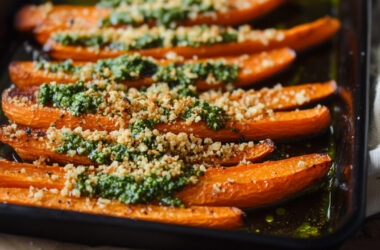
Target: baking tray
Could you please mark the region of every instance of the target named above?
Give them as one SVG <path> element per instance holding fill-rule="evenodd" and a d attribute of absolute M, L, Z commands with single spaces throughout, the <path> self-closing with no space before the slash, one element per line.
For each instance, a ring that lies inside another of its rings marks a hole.
<path fill-rule="evenodd" d="M 7 204 L 0 204 L 0 231 L 17 234 L 44 237 L 58 240 L 85 243 L 91 245 L 109 245 L 145 248 L 263 248 L 269 247 L 296 248 L 324 248 L 337 246 L 355 231 L 364 218 L 366 185 L 368 112 L 368 87 L 370 11 L 371 1 L 353 0 L 295 0 L 252 24 L 257 27 L 286 27 L 313 20 L 326 14 L 338 16 L 344 25 L 334 40 L 323 45 L 300 54 L 293 66 L 285 72 L 253 87 L 257 88 L 272 83 L 282 82 L 288 85 L 337 79 L 339 87 L 337 96 L 325 103 L 331 110 L 334 122 L 328 131 L 316 137 L 294 142 L 277 142 L 278 148 L 272 159 L 313 152 L 327 152 L 336 160 L 333 169 L 322 183 L 285 202 L 266 207 L 247 210 L 247 224 L 237 231 L 227 231 L 181 226 L 56 210 Z M 1 66 L 2 73 L 0 92 L 10 85 L 6 67 L 11 60 L 29 60 L 43 56 L 38 51 L 30 38 L 11 29 L 14 14 L 21 5 L 32 1 L 1 1 L 0 6 L 0 32 Z M 10 148 L 5 145 L 0 145 L 0 156 L 19 160 Z M 279 207 L 286 211 L 286 217 L 276 212 Z M 58 3 L 77 3 L 80 1 L 54 1 Z M 0 122 L 5 124 L 6 120 L 2 115 Z M 309 224 L 313 227 L 301 227 Z"/>

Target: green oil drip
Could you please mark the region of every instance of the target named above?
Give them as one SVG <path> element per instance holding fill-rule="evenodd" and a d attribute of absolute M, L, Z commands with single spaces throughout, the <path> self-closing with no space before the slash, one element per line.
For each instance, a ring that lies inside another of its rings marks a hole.
<path fill-rule="evenodd" d="M 318 227 L 310 225 L 310 223 L 306 222 L 303 223 L 303 224 L 296 229 L 294 235 L 296 236 L 294 237 L 304 238 L 315 237 L 319 236 L 320 233 Z"/>
<path fill-rule="evenodd" d="M 267 215 L 265 219 L 267 223 L 271 223 L 275 220 L 274 219 L 273 215 Z"/>

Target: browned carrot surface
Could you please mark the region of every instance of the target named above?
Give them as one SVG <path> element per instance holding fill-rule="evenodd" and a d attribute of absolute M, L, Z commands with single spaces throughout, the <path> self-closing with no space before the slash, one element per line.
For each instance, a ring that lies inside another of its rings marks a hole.
<path fill-rule="evenodd" d="M 52 161 L 50 162 L 56 162 L 64 164 L 72 163 L 74 164 L 87 165 L 96 164 L 89 159 L 88 157 L 79 155 L 71 156 L 67 154 L 60 154 L 55 152 L 53 147 L 49 146 L 49 141 L 46 135 L 46 130 L 32 130 L 28 133 L 21 130 L 14 134 L 9 134 L 3 126 L 0 130 L 0 141 L 13 147 L 21 158 L 25 160 L 29 160 L 33 161 L 38 159 L 43 156 Z M 269 140 L 264 141 L 244 148 L 244 151 L 238 149 L 239 145 L 231 149 L 233 153 L 227 157 L 208 156 L 200 159 L 200 162 L 218 165 L 235 165 L 245 159 L 248 161 L 259 161 L 274 151 L 274 146 L 273 142 Z M 191 163 L 198 163 L 196 162 L 188 162 Z"/>
<path fill-rule="evenodd" d="M 16 204 L 66 210 L 119 217 L 152 221 L 164 223 L 222 229 L 233 229 L 241 226 L 243 223 L 242 217 L 243 213 L 240 209 L 231 207 L 206 207 L 192 206 L 185 208 L 171 207 L 167 207 L 155 205 L 126 205 L 116 201 L 104 202 L 94 199 L 79 198 L 62 196 L 58 194 L 47 191 L 42 191 L 38 192 L 33 196 L 28 189 L 16 188 L 0 188 L 0 202 Z"/>
<path fill-rule="evenodd" d="M 16 18 L 16 29 L 23 31 L 33 30 L 38 26 L 37 33 L 44 33 L 47 37 L 54 31 L 72 28 L 92 28 L 97 27 L 99 20 L 110 15 L 112 9 L 92 7 L 93 6 L 80 6 L 62 5 L 54 6 L 48 5 L 34 6 L 28 5 L 21 9 Z M 243 2 L 250 4 L 240 8 L 235 7 L 228 11 L 223 13 L 217 11 L 215 16 L 205 15 L 200 14 L 196 18 L 185 21 L 182 25 L 212 24 L 223 25 L 235 25 L 243 23 L 264 15 L 286 2 L 288 0 L 230 0 L 232 6 L 237 6 Z"/>
<path fill-rule="evenodd" d="M 327 174 L 332 162 L 329 156 L 322 154 L 311 154 L 282 160 L 255 164 L 241 165 L 235 167 L 223 168 L 210 168 L 206 172 L 199 180 L 198 184 L 190 185 L 176 194 L 186 205 L 207 205 L 226 206 L 249 207 L 272 203 L 278 201 L 304 189 L 314 184 Z M 59 167 L 37 166 L 30 164 L 0 161 L 0 187 L 27 188 L 31 186 L 38 188 L 63 189 L 65 182 L 64 171 Z"/>
<path fill-rule="evenodd" d="M 246 56 L 232 57 L 223 58 L 229 63 L 239 65 L 240 68 L 237 83 L 236 81 L 233 86 L 240 87 L 259 81 L 283 70 L 293 62 L 295 58 L 295 54 L 294 51 L 288 48 L 283 48 Z M 56 81 L 60 83 L 72 83 L 79 79 L 79 77 L 72 74 L 66 74 L 50 72 L 43 70 L 37 70 L 34 62 L 12 62 L 9 67 L 10 76 L 13 83 L 21 89 L 28 88 L 31 86 L 36 86 L 48 82 Z M 126 81 L 122 83 L 132 87 L 137 87 L 148 86 L 155 82 L 151 77 L 147 77 L 134 81 Z M 204 90 L 223 87 L 221 84 L 210 84 L 203 80 L 199 80 L 197 86 L 197 90 Z M 164 61 L 158 61 L 159 64 L 167 64 L 171 62 L 166 60 Z M 192 60 L 190 61 L 185 61 L 182 63 L 194 63 L 198 60 Z M 78 62 L 73 65 L 83 65 L 83 62 Z M 81 80 L 93 80 L 89 77 Z"/>
<path fill-rule="evenodd" d="M 322 106 L 311 109 L 286 112 L 274 112 L 271 114 L 264 114 L 258 119 L 241 122 L 232 121 L 226 123 L 226 128 L 215 131 L 207 127 L 204 122 L 193 123 L 189 125 L 182 121 L 173 122 L 169 124 L 158 124 L 155 128 L 162 132 L 170 132 L 177 133 L 184 132 L 202 138 L 211 138 L 215 140 L 228 141 L 235 141 L 242 137 L 248 140 L 275 139 L 282 139 L 298 137 L 315 134 L 319 133 L 329 126 L 331 121 L 330 113 L 327 107 Z M 58 128 L 66 127 L 73 128 L 81 126 L 84 129 L 113 131 L 120 128 L 120 121 L 116 118 L 93 114 L 85 114 L 81 116 L 74 116 L 64 110 L 53 107 L 45 107 L 18 102 L 13 96 L 17 94 L 18 89 L 9 89 L 3 92 L 2 101 L 2 107 L 5 114 L 10 120 L 21 125 L 29 126 L 35 128 L 46 128 L 53 124 Z"/>
<path fill-rule="evenodd" d="M 300 25 L 290 29 L 282 31 L 275 31 L 273 36 L 267 37 L 263 34 L 266 31 L 258 32 L 257 37 L 263 36 L 262 39 L 249 40 L 242 42 L 236 42 L 221 44 L 217 44 L 209 46 L 191 47 L 174 47 L 146 49 L 137 51 L 132 51 L 112 50 L 105 48 L 96 51 L 92 48 L 77 46 L 66 46 L 58 44 L 55 40 L 49 39 L 45 45 L 45 48 L 53 58 L 60 59 L 66 59 L 70 58 L 74 60 L 93 61 L 103 58 L 117 57 L 123 54 L 139 52 L 143 56 L 151 56 L 157 58 L 164 58 L 168 52 L 173 52 L 186 58 L 191 58 L 195 55 L 199 57 L 215 57 L 239 55 L 249 53 L 254 53 L 284 47 L 289 47 L 298 51 L 306 49 L 326 41 L 334 35 L 340 27 L 340 23 L 337 19 L 329 17 L 324 17 L 313 22 Z M 281 33 L 281 39 L 278 38 Z"/>

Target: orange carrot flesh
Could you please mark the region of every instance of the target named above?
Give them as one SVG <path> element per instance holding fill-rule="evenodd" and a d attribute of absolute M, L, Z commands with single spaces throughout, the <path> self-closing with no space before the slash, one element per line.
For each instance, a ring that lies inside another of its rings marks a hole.
<path fill-rule="evenodd" d="M 272 37 L 267 38 L 264 34 L 265 31 L 258 32 L 257 37 L 263 36 L 262 39 L 249 40 L 241 42 L 235 42 L 196 47 L 173 47 L 145 49 L 137 51 L 130 51 L 112 50 L 105 48 L 95 51 L 91 48 L 79 46 L 64 46 L 51 39 L 46 42 L 45 48 L 53 58 L 62 60 L 70 58 L 74 60 L 90 61 L 94 61 L 100 58 L 107 58 L 116 57 L 124 54 L 128 54 L 138 52 L 143 56 L 151 56 L 155 58 L 164 58 L 168 52 L 173 52 L 180 56 L 187 58 L 191 58 L 195 55 L 199 57 L 209 57 L 232 56 L 269 50 L 278 48 L 287 47 L 300 51 L 312 47 L 329 39 L 339 30 L 341 24 L 339 20 L 329 17 L 324 17 L 310 23 L 303 24 L 287 30 L 279 31 Z M 281 39 L 277 38 L 281 33 Z"/>
<path fill-rule="evenodd" d="M 227 63 L 239 65 L 240 68 L 237 81 L 233 86 L 242 87 L 254 83 L 280 72 L 290 65 L 294 61 L 295 57 L 294 51 L 288 48 L 282 48 L 274 50 L 246 56 L 219 58 L 226 60 Z M 37 86 L 47 82 L 71 83 L 80 79 L 78 77 L 72 74 L 66 74 L 50 72 L 45 72 L 45 70 L 36 70 L 34 62 L 12 62 L 9 67 L 9 71 L 12 82 L 20 89 L 26 89 L 32 86 Z M 124 81 L 123 83 L 128 86 L 137 87 L 149 86 L 155 82 L 151 77 L 145 77 L 135 81 Z M 223 87 L 223 84 L 210 84 L 203 80 L 199 80 L 197 84 L 197 89 L 201 91 Z M 183 63 L 195 63 L 200 60 L 185 61 L 180 62 Z M 167 64 L 171 61 L 159 61 L 158 64 Z M 81 80 L 92 80 L 94 79 L 89 77 Z M 74 65 L 82 65 L 85 63 L 74 63 Z"/>
<path fill-rule="evenodd" d="M 255 105 L 259 103 L 263 104 L 266 108 L 278 111 L 283 110 L 287 110 L 301 107 L 308 104 L 317 102 L 334 94 L 337 89 L 337 85 L 335 81 L 329 81 L 324 83 L 312 83 L 286 87 L 281 86 L 272 88 L 264 88 L 260 90 L 236 91 L 230 93 L 224 94 L 230 102 L 237 102 L 242 105 Z M 212 103 L 217 103 L 221 95 L 215 95 L 210 92 L 205 92 L 198 97 Z"/>
<path fill-rule="evenodd" d="M 273 203 L 290 196 L 314 184 L 326 175 L 331 165 L 331 160 L 329 156 L 318 154 L 311 154 L 278 161 L 246 165 L 241 165 L 236 167 L 219 169 L 209 169 L 204 176 L 200 178 L 199 183 L 194 186 L 188 186 L 178 194 L 185 204 L 210 205 L 218 206 L 224 204 L 242 207 L 253 207 Z"/>
<path fill-rule="evenodd" d="M 283 160 L 254 164 L 242 165 L 226 168 L 211 168 L 207 170 L 204 176 L 200 177 L 198 184 L 188 186 L 183 190 L 175 194 L 187 205 L 201 205 L 224 206 L 251 207 L 258 206 L 275 202 L 290 196 L 316 183 L 328 172 L 332 162 L 329 156 L 322 154 L 310 154 Z M 9 161 L 0 161 L 0 187 L 25 188 L 32 186 L 38 188 L 43 188 L 62 189 L 65 184 L 64 172 L 58 167 L 39 166 L 37 167 L 31 164 L 8 162 Z"/>
<path fill-rule="evenodd" d="M 16 28 L 21 31 L 29 31 L 34 29 L 40 36 L 45 35 L 47 38 L 52 33 L 58 30 L 63 30 L 73 28 L 81 28 L 88 29 L 97 27 L 101 19 L 108 17 L 111 13 L 112 9 L 87 6 L 73 6 L 67 5 L 49 6 L 45 5 L 39 6 L 30 6 L 30 5 L 21 9 L 16 18 Z M 250 0 L 246 7 L 234 8 L 222 13 L 217 11 L 214 16 L 200 14 L 194 19 L 188 19 L 180 25 L 196 25 L 205 24 L 228 25 L 236 25 L 250 21 L 253 19 L 263 16 L 286 2 L 288 0 Z M 229 1 L 236 6 L 243 1 Z"/>
<path fill-rule="evenodd" d="M 114 201 L 101 203 L 96 199 L 79 198 L 62 196 L 48 191 L 41 191 L 41 197 L 31 196 L 29 189 L 15 188 L 0 188 L 0 202 L 4 202 L 21 205 L 33 206 L 95 214 L 142 220 L 173 224 L 222 229 L 232 229 L 240 227 L 243 223 L 242 217 L 243 213 L 240 209 L 231 207 L 204 207 L 192 206 L 185 208 L 157 206 L 158 205 L 127 205 Z"/>
<path fill-rule="evenodd" d="M 250 120 L 243 122 L 227 122 L 225 129 L 221 129 L 216 131 L 211 129 L 203 122 L 194 123 L 189 125 L 182 121 L 178 121 L 167 124 L 157 124 L 155 128 L 162 132 L 172 132 L 176 134 L 183 132 L 202 138 L 211 138 L 215 140 L 226 141 L 235 141 L 243 137 L 248 140 L 275 139 L 284 139 L 316 134 L 321 132 L 329 126 L 331 121 L 330 111 L 327 107 L 321 106 L 316 108 L 297 111 L 281 112 L 275 112 L 261 115 L 260 119 Z M 112 131 L 120 128 L 120 120 L 101 115 L 85 114 L 81 116 L 73 116 L 67 111 L 52 107 L 42 107 L 38 105 L 31 105 L 17 102 L 12 99 L 10 90 L 4 91 L 2 101 L 2 107 L 5 114 L 10 120 L 21 125 L 29 126 L 33 128 L 46 128 L 53 124 L 58 128 L 66 127 L 69 128 L 82 127 L 83 129 Z"/>
<path fill-rule="evenodd" d="M 225 126 L 232 129 L 222 129 L 217 131 L 211 130 L 202 122 L 189 125 L 181 121 L 170 124 L 159 124 L 155 127 L 160 131 L 169 131 L 177 134 L 183 132 L 190 134 L 192 133 L 196 136 L 202 138 L 212 138 L 213 140 L 228 141 L 236 141 L 240 138 L 244 138 L 247 140 L 260 140 L 266 138 L 274 140 L 294 138 L 317 134 L 326 129 L 331 124 L 331 117 L 328 108 L 323 106 L 316 108 L 298 111 L 282 112 L 274 112 L 273 115 L 265 115 L 260 119 L 252 121 L 242 122 L 230 122 Z"/>
<path fill-rule="evenodd" d="M 0 141 L 13 147 L 20 157 L 24 160 L 34 161 L 38 159 L 42 156 L 48 159 L 52 162 L 57 162 L 63 164 L 67 164 L 69 163 L 81 165 L 92 165 L 97 163 L 91 161 L 88 157 L 79 155 L 71 156 L 67 154 L 60 154 L 54 151 L 53 147 L 49 146 L 49 141 L 46 137 L 45 130 L 38 130 L 38 131 L 33 130 L 28 134 L 20 130 L 12 136 L 3 129 L 5 128 L 0 128 Z M 207 156 L 188 163 L 205 163 L 228 166 L 231 165 L 235 165 L 245 159 L 245 160 L 253 162 L 261 160 L 273 152 L 275 148 L 273 142 L 269 140 L 266 140 L 253 145 L 245 147 L 243 151 L 239 149 L 239 145 L 231 148 L 232 154 L 226 157 L 218 157 L 214 155 Z"/>
<path fill-rule="evenodd" d="M 10 161 L 0 160 L 0 187 L 28 188 L 31 186 L 38 188 L 59 189 L 63 189 L 65 180 L 65 170 L 61 167 L 55 167 L 29 164 L 25 163 L 19 163 Z"/>

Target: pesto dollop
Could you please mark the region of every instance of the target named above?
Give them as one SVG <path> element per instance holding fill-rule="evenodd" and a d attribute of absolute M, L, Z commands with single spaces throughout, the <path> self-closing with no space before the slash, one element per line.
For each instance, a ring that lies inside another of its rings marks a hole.
<path fill-rule="evenodd" d="M 64 140 L 60 145 L 54 149 L 56 153 L 65 154 L 72 152 L 82 156 L 87 156 L 90 160 L 98 164 L 108 164 L 114 161 L 122 162 L 125 161 L 136 161 L 140 157 L 144 157 L 149 160 L 160 158 L 162 155 L 162 153 L 157 151 L 156 150 L 157 154 L 148 154 L 149 150 L 153 150 L 158 146 L 152 141 L 154 140 L 153 136 L 149 138 L 144 138 L 143 142 L 146 147 L 145 152 L 141 152 L 132 148 L 127 148 L 125 145 L 116 143 L 111 144 L 105 141 L 90 141 L 85 139 L 78 134 L 70 133 L 63 133 Z"/>
<path fill-rule="evenodd" d="M 186 64 L 180 65 L 173 63 L 169 65 L 159 67 L 153 78 L 163 82 L 166 82 L 172 85 L 176 85 L 179 84 L 187 86 L 188 85 L 195 85 L 199 79 L 206 80 L 209 76 L 213 77 L 216 81 L 225 84 L 232 83 L 236 81 L 238 77 L 239 65 L 228 65 L 221 61 L 216 61 L 214 62 L 200 62 L 193 64 Z"/>
<path fill-rule="evenodd" d="M 157 123 L 165 123 L 181 119 L 191 122 L 205 121 L 208 127 L 214 130 L 218 130 L 224 128 L 230 119 L 225 110 L 193 96 L 195 92 L 194 88 L 182 86 L 170 89 L 167 84 L 161 84 L 153 85 L 147 89 L 135 89 L 117 90 L 114 84 L 106 83 L 106 86 L 101 88 L 96 84 L 89 83 L 85 86 L 83 81 L 79 81 L 75 84 L 42 84 L 38 93 L 38 103 L 47 106 L 52 105 L 62 109 L 68 109 L 74 116 L 79 116 L 84 113 L 99 113 L 102 115 L 117 116 L 130 121 L 128 123 L 133 135 L 146 128 L 152 129 Z M 148 112 L 154 105 L 154 109 Z"/>
<path fill-rule="evenodd" d="M 151 59 L 142 57 L 138 55 L 124 55 L 116 58 L 99 60 L 95 63 L 83 66 L 79 65 L 74 65 L 70 59 L 60 63 L 50 63 L 45 61 L 41 61 L 36 64 L 36 68 L 42 70 L 46 70 L 50 72 L 61 72 L 76 75 L 74 76 L 81 77 L 81 74 L 88 73 L 95 78 L 104 79 L 109 79 L 117 82 L 128 81 L 134 81 L 146 77 L 152 77 L 155 81 L 168 83 L 171 87 L 179 85 L 187 86 L 191 85 L 195 85 L 198 80 L 211 80 L 216 83 L 220 83 L 227 84 L 236 82 L 239 70 L 239 66 L 235 64 L 229 64 L 220 60 L 192 63 L 172 63 L 168 65 L 159 65 Z"/>
<path fill-rule="evenodd" d="M 127 28 L 127 30 L 108 28 L 89 31 L 65 31 L 56 33 L 52 35 L 52 39 L 62 45 L 71 45 L 91 47 L 107 47 L 113 50 L 122 50 L 127 51 L 165 47 L 189 47 L 210 46 L 216 44 L 238 42 L 238 30 L 219 26 L 199 25 L 201 26 L 181 27 L 174 29 L 168 29 L 162 26 L 154 27 L 150 28 L 146 26 L 142 26 L 137 28 Z M 128 39 L 124 38 L 128 35 Z M 209 34 L 206 36 L 203 34 Z"/>
<path fill-rule="evenodd" d="M 119 6 L 123 4 L 127 4 L 126 5 L 131 4 L 136 1 L 134 0 L 100 0 L 96 5 L 96 6 L 101 7 L 110 8 L 114 8 Z M 140 2 L 151 1 L 153 0 L 140 0 Z"/>
<path fill-rule="evenodd" d="M 62 109 L 66 109 L 72 112 L 73 116 L 79 116 L 84 113 L 91 113 L 95 112 L 102 101 L 97 85 L 92 85 L 89 87 L 85 87 L 83 81 L 80 81 L 75 84 L 56 84 L 54 83 L 41 85 L 38 94 L 38 103 L 42 105 L 52 105 Z"/>
<path fill-rule="evenodd" d="M 145 59 L 138 55 L 126 55 L 115 58 L 99 60 L 92 66 L 95 73 L 99 73 L 102 79 L 110 79 L 114 80 L 118 82 L 129 80 L 135 80 L 139 79 L 143 77 L 150 76 L 156 72 L 158 65 L 153 61 L 149 59 Z M 111 71 L 109 72 L 106 73 L 106 71 Z"/>
<path fill-rule="evenodd" d="M 197 100 L 192 107 L 189 108 L 183 115 L 183 119 L 186 119 L 194 115 L 195 113 L 200 116 L 201 120 L 206 122 L 207 126 L 212 129 L 214 130 L 218 130 L 224 128 L 226 123 L 230 120 L 225 111 L 225 110 L 219 107 L 210 105 L 210 104 L 204 101 L 201 101 Z"/>
<path fill-rule="evenodd" d="M 194 168 L 188 166 L 184 166 L 180 175 L 176 177 L 160 176 L 153 174 L 138 181 L 134 176 L 129 175 L 121 177 L 107 174 L 99 173 L 95 174 L 86 172 L 78 176 L 75 189 L 79 191 L 82 196 L 95 197 L 99 197 L 119 201 L 128 204 L 148 204 L 157 201 L 165 205 L 184 207 L 182 202 L 179 198 L 174 197 L 174 193 L 181 190 L 190 183 L 190 178 L 199 177 L 203 172 L 194 170 Z M 96 182 L 93 181 L 95 176 Z"/>
<path fill-rule="evenodd" d="M 79 72 L 82 67 L 80 66 L 74 66 L 72 61 L 73 60 L 69 59 L 62 62 L 56 63 L 50 63 L 47 61 L 41 61 L 37 62 L 36 67 L 36 69 L 42 70 L 41 69 L 56 73 L 57 72 L 61 72 L 73 74 Z"/>
<path fill-rule="evenodd" d="M 101 19 L 99 26 L 124 25 L 136 25 L 153 21 L 157 22 L 158 25 L 162 25 L 167 27 L 172 26 L 189 18 L 198 14 L 213 11 L 214 7 L 212 3 L 205 3 L 201 0 L 187 0 L 183 1 L 179 1 L 177 5 L 161 5 L 157 5 L 154 1 L 147 5 L 139 4 L 141 5 L 130 6 L 123 10 L 116 10 L 111 13 L 109 17 Z"/>

